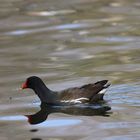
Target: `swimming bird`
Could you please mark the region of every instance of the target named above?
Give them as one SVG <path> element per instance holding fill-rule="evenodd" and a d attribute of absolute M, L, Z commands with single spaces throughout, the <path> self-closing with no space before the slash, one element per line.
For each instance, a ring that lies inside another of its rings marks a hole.
<path fill-rule="evenodd" d="M 108 85 L 108 80 L 105 80 L 99 81 L 95 83 L 88 84 L 78 87 L 69 88 L 61 91 L 53 91 L 48 88 L 44 83 L 41 78 L 40 78 L 36 76 L 32 76 L 28 78 L 27 78 L 25 82 L 25 83 L 22 84 L 22 89 L 30 88 L 31 89 L 37 94 L 41 101 L 41 103 L 60 105 L 61 104 L 70 104 L 85 103 L 89 103 L 91 104 L 96 103 L 102 101 L 103 101 L 103 97 L 107 89 L 110 85 L 109 83 Z"/>

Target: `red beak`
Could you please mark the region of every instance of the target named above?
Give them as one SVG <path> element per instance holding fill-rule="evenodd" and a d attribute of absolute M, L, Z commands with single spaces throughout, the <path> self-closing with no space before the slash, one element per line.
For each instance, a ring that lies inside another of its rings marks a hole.
<path fill-rule="evenodd" d="M 23 89 L 28 88 L 27 83 L 28 82 L 26 82 L 22 84 L 21 88 Z"/>

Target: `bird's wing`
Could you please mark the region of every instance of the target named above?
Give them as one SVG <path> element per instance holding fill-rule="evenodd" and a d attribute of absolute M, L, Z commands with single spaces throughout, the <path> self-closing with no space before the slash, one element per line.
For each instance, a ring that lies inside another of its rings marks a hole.
<path fill-rule="evenodd" d="M 88 84 L 80 87 L 71 88 L 64 90 L 59 93 L 60 96 L 60 100 L 71 100 L 78 99 L 76 100 L 81 99 L 86 99 L 84 100 L 90 99 L 95 95 L 101 91 L 102 89 L 106 88 L 105 85 L 107 82 L 107 80 L 102 80 L 104 81 L 100 81 L 92 84 Z"/>

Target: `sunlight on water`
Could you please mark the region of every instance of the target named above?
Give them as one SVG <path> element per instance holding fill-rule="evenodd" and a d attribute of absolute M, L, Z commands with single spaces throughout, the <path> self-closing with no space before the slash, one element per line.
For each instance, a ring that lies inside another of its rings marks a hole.
<path fill-rule="evenodd" d="M 27 14 L 31 16 L 51 16 L 62 15 L 69 14 L 77 12 L 73 10 L 67 10 L 69 9 L 65 10 L 53 11 L 46 11 L 32 12 L 28 12 Z"/>
<path fill-rule="evenodd" d="M 35 125 L 35 127 L 56 127 L 63 126 L 76 125 L 82 123 L 82 121 L 81 120 L 67 119 L 59 119 L 61 120 L 57 119 L 59 120 L 48 120 L 40 124 Z M 15 121 L 27 121 L 27 118 L 24 116 L 2 116 L 1 118 L 0 116 L 0 121 L 12 121 L 10 122 Z"/>
<path fill-rule="evenodd" d="M 27 118 L 23 116 L 2 116 L 1 118 L 0 116 L 0 121 L 18 121 L 27 120 Z"/>
<path fill-rule="evenodd" d="M 80 120 L 65 119 L 59 120 L 59 119 L 57 120 L 48 120 L 40 124 L 38 124 L 34 127 L 46 127 L 44 128 L 49 127 L 59 127 L 73 125 L 77 125 L 83 122 Z"/>
<path fill-rule="evenodd" d="M 18 31 L 14 31 L 7 33 L 5 34 L 7 35 L 23 35 L 28 33 L 28 31 L 24 30 L 16 30 Z"/>

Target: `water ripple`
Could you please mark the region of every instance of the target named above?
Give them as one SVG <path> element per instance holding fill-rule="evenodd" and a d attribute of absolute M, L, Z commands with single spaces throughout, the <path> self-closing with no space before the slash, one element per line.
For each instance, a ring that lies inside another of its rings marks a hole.
<path fill-rule="evenodd" d="M 109 122 L 100 124 L 99 127 L 102 129 L 110 129 L 123 128 L 128 128 L 126 129 L 131 128 L 135 128 L 140 126 L 140 123 L 138 122 L 128 122 L 122 121 L 124 122 Z"/>
<path fill-rule="evenodd" d="M 93 25 L 86 23 L 69 23 L 67 24 L 57 25 L 55 26 L 45 27 L 33 29 L 18 30 L 6 32 L 5 31 L 4 35 L 11 35 L 15 36 L 29 34 L 38 33 L 42 32 L 43 34 L 43 32 L 59 30 L 65 30 L 80 29 L 89 28 L 93 26 Z"/>
<path fill-rule="evenodd" d="M 53 16 L 60 15 L 71 14 L 77 12 L 74 10 L 67 10 L 69 9 L 65 10 L 53 11 L 36 11 L 32 12 L 32 11 L 30 12 L 26 12 L 27 15 L 34 16 Z"/>
<path fill-rule="evenodd" d="M 117 65 L 117 64 L 113 65 L 106 66 L 95 68 L 92 70 L 97 71 L 110 71 L 114 72 L 115 71 L 120 72 L 118 71 L 124 72 L 139 71 L 140 69 L 140 64 L 126 64 L 120 65 L 122 64 L 118 65 L 120 64 Z"/>

